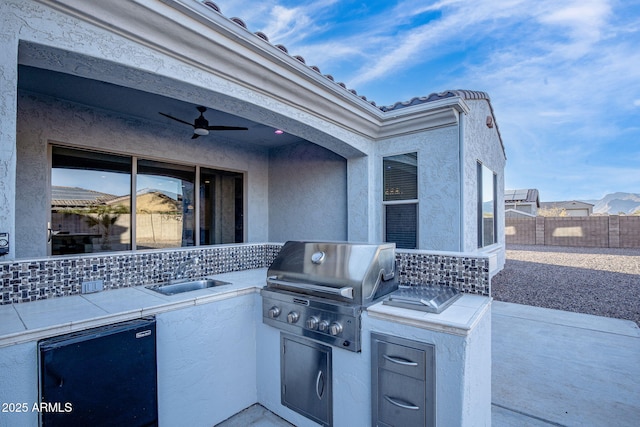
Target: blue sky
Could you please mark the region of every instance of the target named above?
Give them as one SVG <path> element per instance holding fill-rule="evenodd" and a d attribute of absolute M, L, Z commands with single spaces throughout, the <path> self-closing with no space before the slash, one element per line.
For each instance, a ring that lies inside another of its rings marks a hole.
<path fill-rule="evenodd" d="M 640 193 L 640 0 L 446 0 L 438 1 L 264 0 L 260 2 L 245 0 L 214 0 L 225 17 L 240 17 L 252 32 L 263 31 L 272 43 L 286 46 L 290 54 L 304 57 L 308 65 L 317 65 L 324 74 L 330 74 L 378 105 L 386 105 L 450 89 L 466 89 L 484 91 L 490 95 L 507 154 L 505 189 L 538 188 L 542 201 L 599 199 L 606 194 L 618 191 Z"/>

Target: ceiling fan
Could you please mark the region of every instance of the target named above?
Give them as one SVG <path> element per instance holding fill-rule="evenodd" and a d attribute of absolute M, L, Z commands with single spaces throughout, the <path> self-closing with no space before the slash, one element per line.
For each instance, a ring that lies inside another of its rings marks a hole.
<path fill-rule="evenodd" d="M 194 131 L 193 135 L 191 139 L 199 138 L 197 137 L 201 136 L 208 135 L 210 130 L 218 131 L 231 130 L 249 130 L 245 127 L 221 126 L 210 126 L 208 120 L 204 118 L 203 113 L 208 109 L 203 106 L 198 106 L 197 108 L 200 113 L 200 117 L 196 118 L 193 124 L 188 122 L 164 113 L 160 112 L 158 113 L 166 117 L 188 125 L 193 127 Z"/>

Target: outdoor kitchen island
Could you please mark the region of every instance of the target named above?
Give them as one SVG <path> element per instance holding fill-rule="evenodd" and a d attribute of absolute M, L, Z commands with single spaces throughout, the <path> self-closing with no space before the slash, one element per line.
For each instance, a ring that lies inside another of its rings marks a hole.
<path fill-rule="evenodd" d="M 370 306 L 362 316 L 362 352 L 356 353 L 336 348 L 332 351 L 333 381 L 333 426 L 370 426 L 372 414 L 372 374 L 371 333 L 377 333 L 435 345 L 435 417 L 437 426 L 491 426 L 491 299 L 487 297 L 465 294 L 439 315 L 384 305 L 380 303 Z M 318 425 L 281 404 L 280 397 L 280 331 L 263 324 L 258 324 L 258 401 L 267 408 L 298 427 Z"/>
<path fill-rule="evenodd" d="M 266 285 L 261 292 L 264 328 L 258 333 L 259 344 L 258 373 L 259 401 L 265 406 L 298 426 L 313 425 L 309 419 L 325 426 L 383 426 L 490 425 L 490 297 L 458 293 L 448 287 L 442 289 L 453 293 L 438 293 L 439 287 L 418 285 L 398 290 L 400 272 L 396 269 L 395 244 L 289 241 L 283 246 L 267 272 Z M 440 312 L 435 296 L 444 297 L 442 307 L 452 304 Z M 414 293 L 424 297 L 409 298 Z"/>
<path fill-rule="evenodd" d="M 160 426 L 182 425 L 212 426 L 257 402 L 299 427 L 318 425 L 280 403 L 280 331 L 262 323 L 259 291 L 265 283 L 267 269 L 254 269 L 211 276 L 232 284 L 169 296 L 159 294 L 142 286 L 0 307 L 3 324 L 0 330 L 0 368 L 6 373 L 0 392 L 1 402 L 26 402 L 30 407 L 38 400 L 36 343 L 41 338 L 146 316 L 156 316 L 158 327 L 158 417 Z M 333 381 L 333 426 L 371 426 L 371 331 L 435 345 L 435 391 L 437 425 L 490 425 L 490 297 L 466 294 L 440 314 L 430 314 L 377 304 L 370 306 L 362 316 L 362 352 L 332 351 Z M 0 418 L 1 426 L 31 426 L 36 424 L 38 414 L 31 411 L 20 413 L 4 413 Z"/>

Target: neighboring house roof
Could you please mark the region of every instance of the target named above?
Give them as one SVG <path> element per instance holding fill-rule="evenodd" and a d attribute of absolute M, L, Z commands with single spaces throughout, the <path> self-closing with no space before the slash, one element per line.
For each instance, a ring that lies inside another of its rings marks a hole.
<path fill-rule="evenodd" d="M 51 202 L 52 206 L 80 207 L 106 203 L 118 197 L 117 196 L 92 190 L 85 189 L 77 187 L 55 186 L 51 186 Z"/>
<path fill-rule="evenodd" d="M 510 218 L 519 217 L 535 218 L 537 216 L 532 214 L 518 210 L 514 209 L 506 209 L 505 212 L 505 216 Z"/>
<path fill-rule="evenodd" d="M 63 208 L 95 206 L 105 204 L 110 205 L 129 204 L 130 196 L 117 196 L 92 190 L 75 187 L 52 186 L 52 206 Z M 166 192 L 150 189 L 144 189 L 137 192 L 137 204 L 138 210 L 149 210 L 155 212 L 172 212 L 181 210 L 181 195 L 174 193 Z"/>
<path fill-rule="evenodd" d="M 547 209 L 553 208 L 576 209 L 586 209 L 593 208 L 593 204 L 577 201 L 557 201 L 555 202 L 546 202 L 540 203 L 540 207 Z"/>
<path fill-rule="evenodd" d="M 512 203 L 516 202 L 523 203 L 535 203 L 538 208 L 542 205 L 539 201 L 539 193 L 537 189 L 520 189 L 518 190 L 504 190 L 504 199 L 505 203 Z"/>

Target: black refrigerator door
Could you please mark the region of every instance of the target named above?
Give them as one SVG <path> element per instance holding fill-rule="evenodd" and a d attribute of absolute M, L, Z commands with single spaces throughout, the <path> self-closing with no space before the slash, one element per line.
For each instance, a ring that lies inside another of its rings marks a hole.
<path fill-rule="evenodd" d="M 39 342 L 41 425 L 46 426 L 157 426 L 156 331 L 155 319 L 138 319 L 43 340 Z"/>

